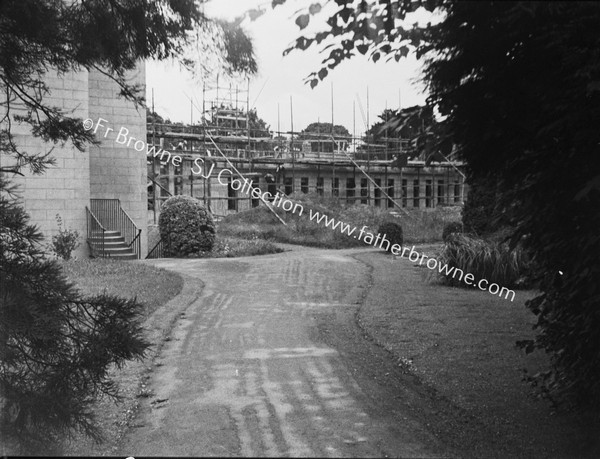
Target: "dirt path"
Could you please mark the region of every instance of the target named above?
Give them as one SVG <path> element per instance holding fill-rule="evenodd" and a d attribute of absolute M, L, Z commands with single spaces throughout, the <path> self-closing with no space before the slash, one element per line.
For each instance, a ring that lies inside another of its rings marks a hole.
<path fill-rule="evenodd" d="M 396 411 L 388 393 L 375 393 L 379 385 L 363 384 L 364 375 L 336 350 L 326 345 L 320 336 L 327 331 L 325 319 L 355 311 L 366 287 L 367 267 L 347 256 L 348 252 L 305 249 L 276 255 L 238 259 L 189 260 L 159 260 L 153 264 L 202 280 L 206 288 L 181 319 L 156 362 L 158 366 L 149 382 L 151 393 L 144 401 L 135 424 L 123 440 L 118 455 L 246 456 L 445 457 L 451 455 L 426 429 L 407 414 Z"/>

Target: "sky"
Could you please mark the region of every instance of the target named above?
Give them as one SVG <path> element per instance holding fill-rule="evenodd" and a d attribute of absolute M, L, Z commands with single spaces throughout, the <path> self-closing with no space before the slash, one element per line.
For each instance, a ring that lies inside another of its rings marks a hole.
<path fill-rule="evenodd" d="M 263 5 L 267 12 L 253 22 L 247 19 L 241 25 L 253 41 L 259 72 L 250 79 L 248 99 L 250 108 L 256 108 L 259 117 L 266 121 L 272 130 L 291 131 L 300 131 L 313 121 L 332 122 L 332 88 L 333 92 L 333 124 L 341 124 L 358 136 L 364 133 L 367 123 L 373 124 L 385 108 L 396 109 L 424 103 L 426 98 L 423 85 L 419 83 L 420 65 L 412 55 L 398 61 L 372 63 L 360 54 L 340 64 L 314 90 L 303 81 L 310 73 L 319 69 L 323 56 L 311 48 L 305 51 L 293 51 L 285 57 L 281 53 L 299 36 L 300 31 L 294 22 L 298 9 L 309 5 L 315 1 L 296 0 L 272 10 L 265 0 L 213 0 L 205 7 L 207 15 L 231 20 L 247 9 Z M 148 62 L 146 67 L 147 101 L 151 107 L 153 89 L 155 109 L 158 114 L 174 121 L 197 122 L 202 108 L 203 82 L 172 62 Z M 246 104 L 247 82 L 240 82 L 239 105 Z M 307 30 L 319 29 L 319 23 L 313 19 Z M 217 95 L 209 90 L 206 95 L 206 101 Z M 235 105 L 235 83 L 232 83 L 232 101 Z M 223 76 L 220 81 L 223 86 Z"/>

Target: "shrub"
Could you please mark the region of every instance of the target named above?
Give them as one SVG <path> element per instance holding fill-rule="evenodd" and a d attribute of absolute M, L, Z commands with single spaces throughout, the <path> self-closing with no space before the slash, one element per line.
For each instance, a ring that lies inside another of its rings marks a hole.
<path fill-rule="evenodd" d="M 467 199 L 462 210 L 462 221 L 465 231 L 479 235 L 486 234 L 494 230 L 498 225 L 493 223 L 498 213 L 495 208 L 496 202 L 495 185 L 496 181 L 491 178 L 486 177 L 485 179 L 473 180 L 470 186 Z"/>
<path fill-rule="evenodd" d="M 52 243 L 48 245 L 49 249 L 59 258 L 70 261 L 72 253 L 80 244 L 78 241 L 79 237 L 79 233 L 75 230 L 62 228 L 62 220 L 59 214 L 56 214 L 56 219 L 58 224 L 59 230 L 58 234 L 52 236 Z"/>
<path fill-rule="evenodd" d="M 531 264 L 529 258 L 521 247 L 511 249 L 507 243 L 492 242 L 458 233 L 454 233 L 449 236 L 439 258 L 440 263 L 445 263 L 449 266 L 462 270 L 465 274 L 470 273 L 474 275 L 477 280 L 483 279 L 507 288 L 524 287 L 525 280 L 529 277 Z M 454 270 L 449 274 L 440 274 L 448 285 L 468 286 L 463 280 L 453 276 Z"/>
<path fill-rule="evenodd" d="M 451 222 L 447 224 L 444 227 L 442 234 L 442 238 L 445 243 L 448 239 L 451 234 L 462 233 L 463 233 L 463 226 L 461 222 Z"/>
<path fill-rule="evenodd" d="M 159 220 L 160 235 L 164 242 L 165 256 L 183 257 L 191 255 L 197 255 L 202 252 L 211 251 L 215 241 L 215 226 L 212 216 L 204 205 L 193 197 L 179 195 L 170 198 L 162 205 Z"/>
<path fill-rule="evenodd" d="M 76 429 L 98 437 L 91 407 L 96 398 L 103 395 L 117 398 L 117 388 L 108 378 L 108 369 L 121 366 L 128 360 L 143 357 L 147 344 L 143 339 L 139 319 L 143 306 L 135 300 L 128 300 L 104 294 L 84 298 L 66 279 L 56 261 L 45 259 L 40 243 L 43 237 L 36 227 L 29 224 L 29 218 L 25 211 L 13 201 L 0 196 L 0 277 L 2 296 L 0 302 L 0 425 L 0 436 L 7 445 L 17 443 L 23 453 L 46 451 L 63 433 Z"/>
<path fill-rule="evenodd" d="M 390 247 L 388 250 L 389 252 L 394 244 L 403 245 L 403 234 L 402 227 L 398 223 L 390 221 L 382 223 L 378 230 L 378 234 L 385 235 L 390 242 Z"/>

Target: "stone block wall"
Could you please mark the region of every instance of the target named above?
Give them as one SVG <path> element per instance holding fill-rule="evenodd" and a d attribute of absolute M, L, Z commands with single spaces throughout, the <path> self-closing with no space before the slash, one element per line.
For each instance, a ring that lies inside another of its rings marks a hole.
<path fill-rule="evenodd" d="M 85 241 L 86 227 L 85 205 L 89 205 L 90 193 L 89 185 L 90 175 L 89 153 L 79 151 L 69 141 L 64 145 L 46 143 L 32 136 L 28 125 L 19 125 L 13 122 L 11 129 L 18 147 L 31 154 L 51 151 L 51 155 L 57 162 L 42 175 L 34 175 L 27 169 L 22 170 L 23 176 L 13 176 L 10 181 L 19 186 L 18 191 L 32 222 L 38 226 L 49 243 L 52 235 L 59 231 L 55 215 L 59 214 L 63 222 L 63 227 L 74 229 L 79 232 L 81 244 L 75 255 L 81 257 L 88 255 Z M 51 71 L 47 75 L 46 81 L 51 93 L 43 99 L 45 103 L 68 111 L 74 116 L 84 119 L 88 117 L 88 78 L 87 71 L 59 75 Z M 18 105 L 12 104 L 11 111 L 20 111 Z"/>
<path fill-rule="evenodd" d="M 119 131 L 138 140 L 146 141 L 146 113 L 143 107 L 136 109 L 132 103 L 118 96 L 119 90 L 118 85 L 107 76 L 98 71 L 89 71 L 89 117 L 96 122 L 101 118 L 106 121 L 101 122 L 105 127 L 98 127 L 95 134 L 102 145 L 89 147 L 90 167 L 90 197 L 96 199 L 119 199 L 123 208 L 142 231 L 142 258 L 147 254 L 147 177 L 146 150 L 138 151 L 133 147 L 135 140 L 131 141 L 128 147 L 123 135 L 119 139 Z M 131 84 L 145 84 L 145 65 L 140 65 L 138 69 L 126 76 Z M 112 129 L 108 134 L 106 128 Z"/>
<path fill-rule="evenodd" d="M 99 71 L 82 71 L 59 75 L 54 72 L 48 72 L 45 80 L 50 92 L 43 99 L 43 103 L 63 109 L 71 115 L 83 119 L 90 118 L 95 121 L 102 117 L 115 130 L 112 137 L 103 138 L 97 135 L 102 145 L 88 147 L 87 151 L 78 151 L 69 141 L 64 145 L 46 143 L 32 135 L 28 125 L 19 125 L 13 121 L 11 130 L 18 148 L 31 153 L 50 152 L 57 163 L 41 175 L 34 175 L 28 170 L 23 170 L 23 176 L 11 177 L 13 183 L 19 186 L 18 191 L 32 222 L 37 225 L 44 234 L 47 242 L 59 231 L 55 215 L 59 214 L 63 221 L 63 226 L 79 231 L 81 244 L 75 254 L 79 257 L 89 256 L 86 240 L 87 225 L 85 207 L 90 205 L 90 198 L 119 198 L 122 206 L 142 231 L 142 258 L 147 254 L 147 178 L 145 151 L 141 152 L 115 142 L 116 134 L 121 126 L 127 127 L 131 136 L 146 140 L 146 118 L 144 108 L 136 110 L 131 102 L 117 97 L 118 85 Z M 140 64 L 139 69 L 128 76 L 133 83 L 145 84 L 145 64 Z M 10 110 L 16 114 L 23 108 L 13 103 Z M 2 155 L 3 166 L 7 165 L 7 156 Z"/>

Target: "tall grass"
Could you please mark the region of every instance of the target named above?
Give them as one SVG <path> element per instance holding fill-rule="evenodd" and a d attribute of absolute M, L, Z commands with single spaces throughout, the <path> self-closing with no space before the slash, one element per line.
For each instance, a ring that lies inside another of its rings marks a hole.
<path fill-rule="evenodd" d="M 440 241 L 444 226 L 451 221 L 458 221 L 460 217 L 460 207 L 439 207 L 435 209 L 407 209 L 408 216 L 403 211 L 396 212 L 401 217 L 396 217 L 389 212 L 395 209 L 377 207 L 360 204 L 348 204 L 342 199 L 308 194 L 296 193 L 286 198 L 302 205 L 304 209 L 303 215 L 286 212 L 280 208 L 276 209 L 277 214 L 286 222 L 287 226 L 282 225 L 274 215 L 264 206 L 259 207 L 225 217 L 218 225 L 218 234 L 244 238 L 258 237 L 280 242 L 327 248 L 336 248 L 361 247 L 365 244 L 352 237 L 341 234 L 339 229 L 334 230 L 309 219 L 309 210 L 318 211 L 359 229 L 365 226 L 370 233 L 377 234 L 378 229 L 384 222 L 393 221 L 401 225 L 403 230 L 405 243 L 435 242 Z"/>
<path fill-rule="evenodd" d="M 411 208 L 407 209 L 408 216 L 401 212 L 400 223 L 403 229 L 405 243 L 424 243 L 437 242 L 441 241 L 444 227 L 451 222 L 459 222 L 460 218 L 461 206 L 440 206 L 432 209 L 419 209 Z"/>
<path fill-rule="evenodd" d="M 531 268 L 531 261 L 522 248 L 518 247 L 511 249 L 507 242 L 489 241 L 462 234 L 455 233 L 450 235 L 439 257 L 440 262 L 474 275 L 476 279 L 485 279 L 490 282 L 509 288 L 526 287 Z M 464 282 L 450 275 L 441 275 L 444 282 L 450 285 L 456 285 L 467 286 Z"/>

